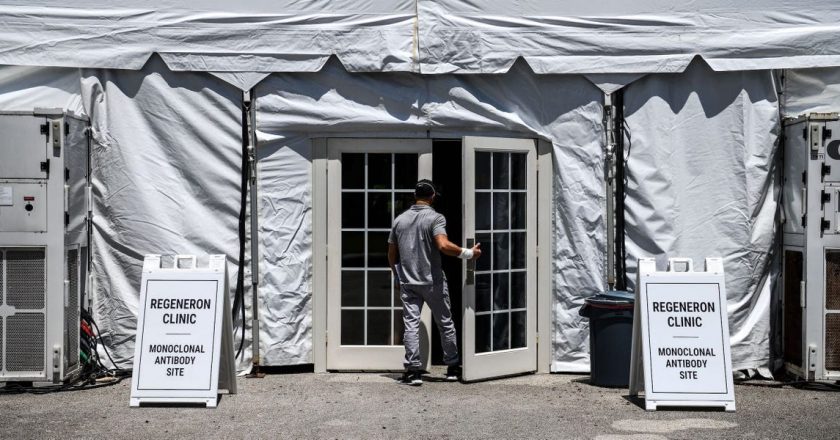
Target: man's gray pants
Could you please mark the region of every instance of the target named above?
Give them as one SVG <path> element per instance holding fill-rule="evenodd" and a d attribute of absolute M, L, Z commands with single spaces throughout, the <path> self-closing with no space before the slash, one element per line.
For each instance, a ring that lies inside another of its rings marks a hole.
<path fill-rule="evenodd" d="M 424 302 L 429 306 L 439 331 L 444 355 L 444 363 L 449 366 L 458 365 L 458 355 L 456 329 L 452 320 L 450 300 L 447 283 L 433 285 L 401 285 L 401 297 L 403 304 L 403 317 L 405 329 L 404 340 L 406 354 L 404 364 L 405 370 L 418 370 L 422 368 L 419 333 L 422 306 Z"/>

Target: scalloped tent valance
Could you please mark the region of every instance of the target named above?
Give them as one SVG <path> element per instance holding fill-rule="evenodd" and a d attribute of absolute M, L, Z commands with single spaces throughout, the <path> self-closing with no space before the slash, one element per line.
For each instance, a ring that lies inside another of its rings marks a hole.
<path fill-rule="evenodd" d="M 476 2 L 468 0 L 373 0 L 360 3 L 348 0 L 269 1 L 245 0 L 234 3 L 217 0 L 198 0 L 185 5 L 169 0 L 111 2 L 79 0 L 71 7 L 57 0 L 5 1 L 0 11 L 0 64 L 139 70 L 157 52 L 172 70 L 235 73 L 310 72 L 320 70 L 329 57 L 336 56 L 349 72 L 482 73 L 505 73 L 521 57 L 537 74 L 634 74 L 680 72 L 698 55 L 715 70 L 748 70 L 840 66 L 840 3 L 833 0 L 790 2 L 783 0 L 754 0 L 733 5 L 726 0 L 702 0 L 678 6 L 667 0 L 645 0 L 631 3 L 614 0 L 600 2 L 533 0 L 514 2 Z"/>

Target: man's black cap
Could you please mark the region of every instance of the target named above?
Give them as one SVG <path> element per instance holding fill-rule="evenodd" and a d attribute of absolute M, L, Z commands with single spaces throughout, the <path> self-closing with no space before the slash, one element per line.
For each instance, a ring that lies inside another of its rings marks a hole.
<path fill-rule="evenodd" d="M 423 179 L 418 181 L 415 187 L 415 197 L 417 198 L 426 199 L 432 196 L 440 196 L 440 193 L 438 193 L 436 188 L 431 180 Z"/>

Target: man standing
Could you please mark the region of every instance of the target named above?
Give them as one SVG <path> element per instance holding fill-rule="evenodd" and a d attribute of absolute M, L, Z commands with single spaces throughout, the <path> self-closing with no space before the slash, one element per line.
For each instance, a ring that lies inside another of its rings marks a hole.
<path fill-rule="evenodd" d="M 389 238 L 388 260 L 396 281 L 399 285 L 403 307 L 405 357 L 403 383 L 417 386 L 422 385 L 419 334 L 420 315 L 424 301 L 429 306 L 440 333 L 445 362 L 447 366 L 446 380 L 453 381 L 459 380 L 459 361 L 456 332 L 451 315 L 451 307 L 446 279 L 441 267 L 441 253 L 464 259 L 477 259 L 481 254 L 479 242 L 471 249 L 461 248 L 448 240 L 445 217 L 430 207 L 438 193 L 430 180 L 423 179 L 416 184 L 414 205 L 395 219 Z"/>

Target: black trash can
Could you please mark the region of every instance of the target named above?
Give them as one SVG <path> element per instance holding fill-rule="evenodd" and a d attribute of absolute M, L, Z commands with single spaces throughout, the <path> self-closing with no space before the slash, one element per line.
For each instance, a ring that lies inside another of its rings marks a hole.
<path fill-rule="evenodd" d="M 635 295 L 631 292 L 621 291 L 610 291 L 587 298 L 585 304 L 580 310 L 580 315 L 589 318 L 590 324 L 590 343 L 591 375 L 590 382 L 594 385 L 608 387 L 627 387 L 629 380 Z"/>

